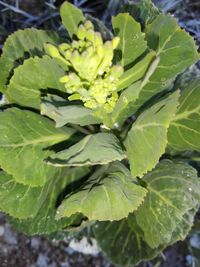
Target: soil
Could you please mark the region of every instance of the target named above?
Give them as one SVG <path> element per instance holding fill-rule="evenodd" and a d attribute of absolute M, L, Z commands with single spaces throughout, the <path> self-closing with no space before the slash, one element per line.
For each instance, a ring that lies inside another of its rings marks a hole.
<path fill-rule="evenodd" d="M 100 253 L 96 256 L 92 255 L 86 255 L 75 251 L 69 247 L 69 242 L 65 241 L 53 241 L 45 237 L 37 236 L 31 237 L 18 233 L 7 223 L 6 224 L 4 215 L 0 213 L 0 267 L 117 267 L 112 264 Z M 178 242 L 176 245 L 166 250 L 163 254 L 161 259 L 157 259 L 152 263 L 142 263 L 137 267 L 153 267 L 155 263 L 160 262 L 159 267 L 187 267 L 186 257 L 187 255 L 187 250 L 183 242 Z"/>
<path fill-rule="evenodd" d="M 0 214 L 0 267 L 115 267 L 111 264 L 100 253 L 96 256 L 86 255 L 76 252 L 70 248 L 68 242 L 60 241 L 52 241 L 44 237 L 34 236 L 36 237 L 29 237 L 25 235 L 16 232 L 12 229 L 10 225 L 5 222 L 5 218 L 3 214 Z"/>

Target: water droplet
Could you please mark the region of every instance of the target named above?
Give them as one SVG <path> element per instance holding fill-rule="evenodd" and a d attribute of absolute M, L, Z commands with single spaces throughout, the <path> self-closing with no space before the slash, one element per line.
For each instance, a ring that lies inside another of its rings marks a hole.
<path fill-rule="evenodd" d="M 164 76 L 162 79 L 161 77 L 161 82 L 165 82 L 166 80 L 166 78 Z"/>
<path fill-rule="evenodd" d="M 190 191 L 192 191 L 192 188 L 187 189 Z"/>

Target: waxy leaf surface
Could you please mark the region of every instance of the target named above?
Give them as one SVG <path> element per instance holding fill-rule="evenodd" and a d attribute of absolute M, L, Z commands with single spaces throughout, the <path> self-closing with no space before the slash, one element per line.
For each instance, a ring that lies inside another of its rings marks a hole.
<path fill-rule="evenodd" d="M 56 89 L 61 91 L 65 91 L 64 85 L 58 81 L 59 79 L 64 76 L 65 72 L 61 68 L 56 62 L 56 60 L 51 58 L 47 56 L 42 57 L 44 58 L 34 57 L 36 58 L 31 58 L 27 60 L 20 66 L 15 70 L 14 74 L 11 79 L 6 92 L 7 97 L 11 103 L 13 102 L 21 105 L 36 108 L 40 108 L 40 97 L 41 91 L 39 90 Z"/>
<path fill-rule="evenodd" d="M 53 153 L 53 152 L 47 149 L 48 147 L 68 139 L 75 131 L 69 128 L 56 129 L 53 122 L 37 114 L 30 111 L 26 111 L 15 108 L 12 108 L 0 113 L 0 165 L 3 170 L 12 175 L 17 182 L 33 186 L 42 186 L 49 179 L 55 176 L 58 170 L 52 166 L 48 166 L 43 160 Z"/>
<path fill-rule="evenodd" d="M 136 64 L 132 67 L 124 72 L 122 76 L 121 76 L 118 85 L 117 83 L 117 87 L 118 91 L 119 91 L 129 86 L 135 82 L 143 78 L 148 69 L 150 64 L 154 58 L 155 56 L 155 52 L 153 51 L 151 51 L 142 59 Z"/>
<path fill-rule="evenodd" d="M 52 43 L 56 43 L 58 39 L 57 35 L 55 33 L 47 31 L 35 29 L 31 29 L 19 30 L 9 36 L 4 44 L 1 57 L 0 58 L 0 91 L 5 92 L 8 81 L 11 72 L 13 68 L 15 68 L 17 64 L 20 65 L 27 56 L 27 55 L 31 57 L 36 56 L 40 56 L 44 54 L 43 49 L 44 43 L 48 42 Z"/>
<path fill-rule="evenodd" d="M 143 177 L 143 180 L 147 185 L 148 194 L 143 203 L 135 213 L 138 225 L 141 227 L 144 233 L 145 239 L 151 248 L 155 248 L 162 244 L 169 243 L 173 237 L 174 230 L 182 239 L 182 224 L 189 224 L 190 228 L 192 225 L 191 219 L 187 221 L 188 212 L 195 208 L 197 212 L 197 206 L 200 200 L 200 180 L 195 169 L 192 167 L 184 163 L 174 163 L 168 160 L 164 160 L 159 163 L 154 170 Z"/>
<path fill-rule="evenodd" d="M 77 7 L 68 2 L 64 2 L 61 7 L 60 12 L 61 17 L 63 25 L 64 25 L 68 32 L 70 36 L 71 37 L 77 34 L 78 26 L 80 23 L 85 21 L 85 18 L 81 10 L 77 8 Z"/>
<path fill-rule="evenodd" d="M 137 209 L 142 202 L 146 194 L 146 189 L 134 183 L 130 173 L 126 167 L 122 164 L 118 162 L 110 164 L 112 165 L 108 166 L 104 166 L 94 173 L 78 191 L 66 197 L 66 198 L 58 209 L 57 218 L 68 217 L 72 215 L 77 213 L 81 213 L 88 217 L 91 220 L 105 221 L 108 220 L 119 220 L 128 216 L 129 213 Z"/>
<path fill-rule="evenodd" d="M 135 60 L 141 55 L 142 55 L 147 48 L 147 46 L 144 33 L 141 32 L 141 28 L 140 24 L 135 21 L 128 13 L 124 13 L 123 15 L 122 13 L 112 18 L 112 23 L 115 35 L 120 37 L 120 42 L 116 50 L 116 59 L 117 61 L 121 60 L 123 66 L 124 65 L 125 66 L 131 63 Z"/>
<path fill-rule="evenodd" d="M 52 119 L 56 122 L 56 127 L 61 127 L 66 124 L 68 123 L 77 124 L 81 126 L 100 123 L 100 119 L 94 116 L 94 112 L 90 109 L 88 109 L 80 105 L 69 105 L 69 102 L 68 102 L 64 99 L 60 97 L 49 95 L 49 96 L 42 99 L 41 110 L 41 114 L 47 116 Z"/>
<path fill-rule="evenodd" d="M 126 119 L 130 116 L 132 115 L 132 107 L 134 103 L 138 97 L 141 90 L 141 82 L 139 81 L 131 85 L 121 93 L 121 94 L 111 115 L 111 122 L 109 122 L 109 126 L 113 127 L 115 124 L 116 122 L 120 127 Z"/>
<path fill-rule="evenodd" d="M 110 133 L 98 133 L 93 135 L 89 135 L 85 137 L 80 141 L 67 149 L 57 153 L 53 155 L 47 159 L 47 163 L 58 167 L 71 166 L 96 165 L 100 164 L 101 165 L 106 164 L 113 161 L 120 160 L 124 159 L 126 157 L 125 152 L 122 148 L 119 141 L 116 136 Z"/>
<path fill-rule="evenodd" d="M 135 110 L 137 110 L 142 104 L 148 100 L 153 96 L 161 91 L 162 91 L 170 86 L 178 74 L 184 71 L 188 67 L 198 61 L 199 57 L 194 41 L 191 36 L 179 27 L 175 19 L 171 16 L 162 14 L 155 19 L 152 24 L 148 25 L 146 29 L 146 35 L 149 48 L 156 51 L 156 56 L 160 58 L 160 62 L 146 84 L 143 88 L 138 99 L 135 104 Z"/>
<path fill-rule="evenodd" d="M 127 137 L 125 141 L 125 146 L 126 148 L 131 170 L 133 177 L 139 176 L 140 177 L 145 173 L 153 169 L 158 162 L 160 157 L 165 151 L 167 143 L 167 130 L 172 119 L 176 111 L 177 106 L 178 102 L 179 92 L 177 91 L 152 106 L 145 111 L 139 116 L 129 132 Z"/>
<path fill-rule="evenodd" d="M 109 259 L 111 261 L 115 264 L 122 266 L 135 266 L 140 262 L 144 260 L 149 260 L 158 255 L 161 250 L 160 248 L 156 249 L 152 249 L 145 240 L 144 235 L 142 231 L 139 227 L 132 213 L 128 218 L 119 221 L 113 222 L 99 222 L 94 225 L 93 230 L 98 243 L 101 248 L 105 254 Z"/>
<path fill-rule="evenodd" d="M 194 150 L 200 152 L 200 79 L 196 79 L 196 80 L 192 82 L 185 88 L 181 91 L 180 104 L 174 118 L 170 124 L 170 127 L 168 133 L 168 145 L 171 150 L 177 152 L 188 150 Z"/>
<path fill-rule="evenodd" d="M 39 210 L 34 218 L 29 219 L 22 219 L 24 220 L 11 218 L 10 217 L 9 221 L 17 230 L 25 233 L 28 235 L 49 234 L 57 231 L 62 230 L 62 228 L 67 226 L 71 224 L 80 218 L 80 215 L 75 215 L 68 218 L 63 218 L 59 220 L 55 220 L 56 212 L 56 203 L 60 194 L 65 189 L 66 185 L 70 185 L 70 184 L 84 176 L 88 173 L 88 168 L 72 168 L 68 169 L 62 169 L 56 178 L 52 180 L 50 189 L 48 194 L 43 204 Z"/>
<path fill-rule="evenodd" d="M 5 173 L 5 172 L 1 171 L 0 174 L 0 210 L 14 217 L 23 219 L 29 217 L 35 216 L 42 205 L 43 204 L 51 186 L 48 184 L 43 187 L 32 187 L 18 183 L 13 178 L 12 176 Z"/>

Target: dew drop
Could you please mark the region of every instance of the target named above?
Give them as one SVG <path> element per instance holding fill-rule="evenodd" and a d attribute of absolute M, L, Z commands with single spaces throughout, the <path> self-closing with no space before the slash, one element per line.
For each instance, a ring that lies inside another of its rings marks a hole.
<path fill-rule="evenodd" d="M 192 190 L 192 188 L 187 189 L 191 192 Z"/>
<path fill-rule="evenodd" d="M 161 82 L 165 82 L 166 80 L 166 78 L 164 76 L 162 79 L 161 77 Z"/>

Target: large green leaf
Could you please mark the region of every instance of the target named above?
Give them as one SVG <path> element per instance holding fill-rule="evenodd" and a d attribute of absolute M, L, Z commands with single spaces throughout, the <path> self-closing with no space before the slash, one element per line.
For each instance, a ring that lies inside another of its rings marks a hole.
<path fill-rule="evenodd" d="M 17 65 L 22 63 L 24 59 L 28 56 L 32 57 L 37 55 L 40 56 L 43 54 L 43 47 L 44 43 L 48 42 L 52 43 L 56 43 L 58 39 L 57 35 L 55 33 L 47 31 L 34 29 L 27 29 L 23 30 L 19 30 L 12 34 L 8 38 L 4 44 L 2 54 L 0 58 L 0 91 L 4 92 L 6 89 L 6 85 L 10 76 L 11 70 L 17 66 Z"/>
<path fill-rule="evenodd" d="M 123 73 L 123 74 L 120 78 L 119 82 L 117 86 L 118 91 L 119 91 L 129 86 L 135 82 L 141 79 L 145 74 L 150 64 L 155 56 L 155 52 L 154 51 L 150 51 L 145 57 L 132 67 Z"/>
<path fill-rule="evenodd" d="M 130 214 L 127 219 L 122 220 L 117 222 L 99 222 L 94 225 L 93 228 L 94 233 L 99 245 L 108 258 L 114 263 L 118 265 L 127 266 L 136 266 L 139 262 L 149 260 L 155 257 L 166 247 L 173 244 L 179 240 L 183 240 L 189 232 L 193 223 L 194 217 L 196 210 L 194 210 L 190 210 L 184 214 L 182 221 L 178 222 L 174 231 L 173 230 L 172 238 L 169 243 L 165 243 L 157 248 L 151 248 L 145 239 L 144 233 L 137 223 L 135 217 L 134 213 Z M 148 230 L 150 231 L 151 227 Z"/>
<path fill-rule="evenodd" d="M 70 184 L 84 176 L 88 173 L 88 168 L 71 168 L 69 169 L 63 169 L 58 176 L 52 181 L 52 185 L 50 189 L 47 197 L 43 204 L 34 218 L 29 218 L 24 220 L 9 218 L 9 222 L 14 225 L 17 230 L 25 233 L 28 235 L 49 234 L 58 231 L 67 226 L 73 223 L 80 218 L 80 215 L 75 215 L 68 218 L 63 218 L 59 220 L 55 220 L 56 212 L 56 206 L 59 195 L 65 189 L 66 185 L 70 185 Z"/>
<path fill-rule="evenodd" d="M 88 109 L 80 105 L 69 105 L 66 100 L 60 97 L 50 95 L 46 97 L 45 96 L 42 100 L 41 107 L 41 114 L 45 115 L 52 119 L 56 122 L 56 127 L 61 127 L 66 124 L 68 123 L 77 124 L 81 126 L 89 125 L 94 124 L 100 123 L 100 119 L 94 116 L 94 112 L 90 109 Z"/>
<path fill-rule="evenodd" d="M 61 91 L 65 91 L 64 85 L 58 80 L 66 74 L 57 63 L 55 59 L 52 59 L 47 56 L 41 57 L 43 58 L 36 57 L 25 60 L 23 64 L 15 70 L 13 75 L 8 86 L 6 93 L 7 98 L 12 102 L 25 106 L 36 108 L 40 108 L 40 94 L 41 94 L 40 90 L 49 89 L 56 89 Z"/>
<path fill-rule="evenodd" d="M 113 161 L 119 160 L 119 161 L 125 158 L 125 153 L 122 148 L 119 141 L 116 136 L 110 133 L 98 133 L 93 135 L 89 135 L 84 138 L 79 142 L 67 149 L 57 153 L 53 155 L 47 159 L 47 163 L 56 166 L 64 167 L 65 166 L 76 166 L 106 164 Z"/>
<path fill-rule="evenodd" d="M 16 108 L 12 108 L 0 113 L 0 166 L 8 173 L 12 175 L 17 182 L 33 186 L 41 186 L 49 179 L 55 176 L 58 170 L 58 169 L 48 165 L 43 162 L 44 159 L 54 153 L 46 148 L 67 139 L 75 132 L 71 128 L 56 129 L 53 122 L 37 114 L 30 111 L 24 111 Z"/>
<path fill-rule="evenodd" d="M 12 176 L 5 173 L 5 172 L 1 171 L 0 174 L 0 210 L 14 217 L 23 219 L 24 218 L 31 217 L 35 216 L 38 211 L 44 202 L 47 195 L 52 184 L 49 183 L 43 187 L 32 187 L 18 183 L 14 180 Z"/>
<path fill-rule="evenodd" d="M 118 60 L 121 60 L 123 65 L 125 66 L 131 63 L 144 53 L 144 52 L 147 48 L 147 46 L 144 33 L 141 32 L 141 28 L 140 24 L 135 21 L 128 13 L 124 13 L 123 15 L 122 13 L 112 18 L 112 23 L 115 35 L 120 37 L 120 42 L 117 51 L 116 57 L 118 57 Z"/>
<path fill-rule="evenodd" d="M 130 1 L 126 4 L 123 5 L 121 9 L 121 12 L 126 12 L 128 13 L 136 19 L 136 21 L 137 21 L 142 24 L 143 28 L 144 27 L 149 24 L 161 13 L 158 9 L 152 2 L 151 0 L 142 0 L 138 2 L 130 2 Z"/>
<path fill-rule="evenodd" d="M 174 230 L 170 241 L 168 245 L 171 245 L 178 241 L 182 240 L 183 241 L 188 235 L 193 227 L 194 223 L 194 219 L 196 214 L 199 207 L 199 203 L 196 208 L 187 211 L 182 217 L 182 219 L 178 220 L 177 221 L 175 230 Z"/>
<path fill-rule="evenodd" d="M 176 114 L 173 120 L 170 124 L 170 127 L 168 133 L 168 145 L 171 150 L 176 152 L 180 151 L 189 150 L 193 150 L 200 151 L 200 79 L 196 79 L 196 80 L 192 82 L 181 92 L 180 103 Z"/>
<path fill-rule="evenodd" d="M 194 63 L 199 59 L 199 55 L 193 39 L 183 30 L 179 27 L 176 21 L 172 16 L 168 15 L 159 15 L 146 29 L 146 35 L 148 43 L 149 48 L 155 50 L 157 55 L 161 59 L 155 71 L 146 84 L 143 88 L 138 99 L 135 104 L 135 110 L 137 110 L 143 103 L 149 99 L 154 95 L 170 86 L 178 74 L 182 72 L 188 67 Z"/>
<path fill-rule="evenodd" d="M 196 209 L 200 201 L 200 179 L 198 178 L 196 170 L 190 166 L 184 163 L 174 163 L 168 160 L 165 160 L 160 162 L 154 170 L 143 177 L 143 180 L 147 185 L 148 194 L 143 203 L 136 212 L 136 216 L 137 222 L 144 232 L 145 239 L 152 248 L 158 247 L 159 245 L 169 243 L 173 237 L 174 231 L 181 236 L 181 225 L 188 224 L 191 228 L 192 220 L 186 220 L 188 212 L 193 209 Z"/>
<path fill-rule="evenodd" d="M 153 258 L 158 255 L 161 250 L 160 248 L 156 249 L 152 249 L 147 243 L 144 238 L 144 234 L 137 224 L 133 214 L 131 214 L 128 219 L 124 219 L 120 221 L 114 222 L 99 222 L 94 225 L 93 230 L 98 243 L 101 248 L 108 258 L 115 264 L 122 266 L 126 266 L 128 267 L 137 265 L 140 261 L 149 260 Z"/>
<path fill-rule="evenodd" d="M 68 217 L 72 215 L 77 213 L 81 213 L 88 217 L 91 220 L 97 220 L 101 221 L 110 220 L 119 220 L 128 216 L 129 213 L 137 209 L 138 207 L 143 201 L 146 194 L 146 190 L 142 187 L 134 183 L 129 171 L 123 164 L 117 162 L 112 164 L 109 166 L 104 166 L 95 172 L 78 191 L 66 197 L 66 198 L 62 203 L 58 210 L 57 218 Z"/>
<path fill-rule="evenodd" d="M 159 159 L 164 152 L 167 144 L 167 131 L 170 122 L 175 113 L 178 102 L 179 92 L 177 91 L 152 106 L 145 111 L 139 116 L 129 132 L 127 137 L 125 141 L 125 146 L 127 150 L 127 153 L 131 168 L 131 172 L 134 177 L 138 176 L 141 177 L 145 173 L 155 167 Z"/>
<path fill-rule="evenodd" d="M 80 24 L 80 23 L 85 21 L 85 18 L 81 10 L 79 9 L 75 6 L 68 2 L 64 2 L 61 7 L 60 12 L 61 17 L 63 25 L 64 25 L 68 32 L 71 38 L 72 36 L 77 34 L 78 25 Z"/>
<path fill-rule="evenodd" d="M 126 119 L 132 114 L 132 107 L 134 102 L 135 102 L 139 95 L 141 88 L 141 82 L 139 81 L 130 86 L 125 90 L 122 92 L 110 117 L 109 125 L 111 128 L 116 124 L 119 126 L 121 126 L 125 120 Z"/>

